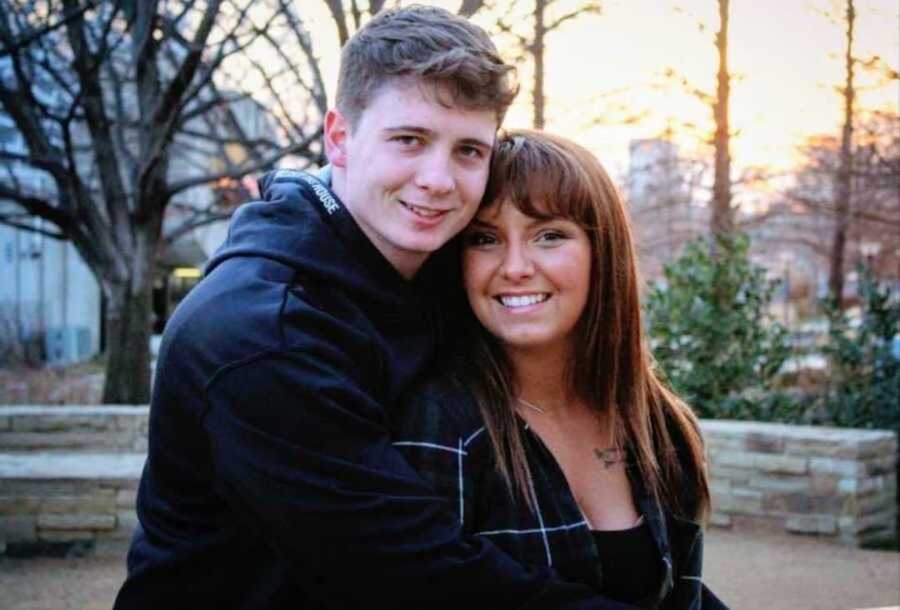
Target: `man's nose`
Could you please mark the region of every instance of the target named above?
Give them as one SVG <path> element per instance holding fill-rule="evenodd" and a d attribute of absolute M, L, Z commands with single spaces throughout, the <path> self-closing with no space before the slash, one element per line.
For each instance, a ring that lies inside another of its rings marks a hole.
<path fill-rule="evenodd" d="M 452 163 L 448 154 L 440 151 L 435 151 L 422 159 L 422 163 L 416 174 L 416 185 L 434 195 L 445 195 L 454 189 L 455 182 L 452 170 Z"/>

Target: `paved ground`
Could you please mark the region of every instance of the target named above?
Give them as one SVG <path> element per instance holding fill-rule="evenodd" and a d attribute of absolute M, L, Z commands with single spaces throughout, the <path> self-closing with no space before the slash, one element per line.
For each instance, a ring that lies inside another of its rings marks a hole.
<path fill-rule="evenodd" d="M 862 551 L 840 547 L 809 538 L 787 536 L 764 531 L 735 533 L 712 529 L 707 538 L 705 580 L 735 610 L 845 610 L 861 608 L 900 608 L 900 552 Z M 118 557 L 60 559 L 19 559 L 0 558 L 0 608 L 7 610 L 108 610 L 124 575 L 124 566 Z"/>

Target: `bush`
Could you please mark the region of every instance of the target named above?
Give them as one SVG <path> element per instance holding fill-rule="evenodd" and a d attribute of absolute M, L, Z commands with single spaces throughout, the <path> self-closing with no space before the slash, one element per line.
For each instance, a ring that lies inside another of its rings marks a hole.
<path fill-rule="evenodd" d="M 859 268 L 860 279 L 861 315 L 858 326 L 854 328 L 848 315 L 830 302 L 825 305 L 830 321 L 828 341 L 823 350 L 830 360 L 831 373 L 822 402 L 826 423 L 843 427 L 878 428 L 900 431 L 900 355 L 896 351 L 896 341 L 900 341 L 900 303 L 891 300 L 889 288 L 880 289 L 875 279 L 867 269 Z"/>
<path fill-rule="evenodd" d="M 749 238 L 739 235 L 710 242 L 702 239 L 689 243 L 681 257 L 664 269 L 665 282 L 652 287 L 645 309 L 653 353 L 664 377 L 692 406 L 700 417 L 796 421 L 803 417 L 791 395 L 772 390 L 775 376 L 790 352 L 787 333 L 783 326 L 772 318 L 768 310 L 777 283 L 766 279 L 764 269 L 751 263 L 748 258 Z"/>

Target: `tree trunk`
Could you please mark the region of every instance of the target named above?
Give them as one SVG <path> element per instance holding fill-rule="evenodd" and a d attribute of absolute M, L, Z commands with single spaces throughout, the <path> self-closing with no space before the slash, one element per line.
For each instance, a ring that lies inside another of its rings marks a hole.
<path fill-rule="evenodd" d="M 545 125 L 544 112 L 545 108 L 544 85 L 544 43 L 546 31 L 544 22 L 545 12 L 545 0 L 537 0 L 534 15 L 534 37 L 532 51 L 534 59 L 534 75 L 532 96 L 533 106 L 533 128 L 541 131 Z"/>
<path fill-rule="evenodd" d="M 829 289 L 832 300 L 838 307 L 842 306 L 843 297 L 845 254 L 851 195 L 853 117 L 855 94 L 854 81 L 854 62 L 852 52 L 854 33 L 855 9 L 853 0 L 847 0 L 846 11 L 846 36 L 847 44 L 845 58 L 845 86 L 842 91 L 844 99 L 844 122 L 842 132 L 840 160 L 838 171 L 836 175 L 835 196 L 835 220 L 829 270 Z"/>
<path fill-rule="evenodd" d="M 127 282 L 119 283 L 108 283 L 105 289 L 108 300 L 105 319 L 107 343 L 107 360 L 106 377 L 102 400 L 103 404 L 148 404 L 150 397 L 150 354 L 149 350 L 152 285 L 149 273 L 135 273 L 143 279 L 136 287 Z"/>
<path fill-rule="evenodd" d="M 731 186 L 730 171 L 731 167 L 729 113 L 730 79 L 727 60 L 728 46 L 729 0 L 718 0 L 720 23 L 720 28 L 716 36 L 716 45 L 719 57 L 719 67 L 717 77 L 717 95 L 714 107 L 714 116 L 716 128 L 714 141 L 715 155 L 715 167 L 710 230 L 715 237 L 732 235 L 734 229 L 733 211 L 731 205 Z"/>

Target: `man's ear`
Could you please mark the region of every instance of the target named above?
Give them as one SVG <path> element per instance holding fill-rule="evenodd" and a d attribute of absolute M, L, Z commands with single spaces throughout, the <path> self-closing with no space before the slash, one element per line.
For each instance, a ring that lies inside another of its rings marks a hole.
<path fill-rule="evenodd" d="M 346 167 L 347 159 L 347 143 L 350 133 L 350 128 L 349 123 L 341 112 L 336 107 L 328 110 L 325 118 L 324 135 L 325 151 L 330 163 L 335 166 L 340 167 Z"/>

